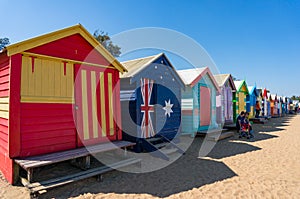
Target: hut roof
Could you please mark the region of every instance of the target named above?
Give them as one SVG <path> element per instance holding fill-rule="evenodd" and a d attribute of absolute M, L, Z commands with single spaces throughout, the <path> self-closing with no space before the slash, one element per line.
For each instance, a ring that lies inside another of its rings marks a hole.
<path fill-rule="evenodd" d="M 142 71 L 146 68 L 151 64 L 153 63 L 158 59 L 162 57 L 168 62 L 167 65 L 170 66 L 173 75 L 180 84 L 183 88 L 184 87 L 184 83 L 175 69 L 175 68 L 171 63 L 170 61 L 164 53 L 159 53 L 159 54 L 146 57 L 139 58 L 122 62 L 120 63 L 123 65 L 127 68 L 128 72 L 120 75 L 121 78 L 131 78 Z"/>
<path fill-rule="evenodd" d="M 229 82 L 229 83 L 233 91 L 237 90 L 236 89 L 233 79 L 231 75 L 232 74 L 217 74 L 219 75 L 214 75 L 214 77 L 219 86 L 220 87 L 224 86 L 224 85 L 228 80 Z"/>
<path fill-rule="evenodd" d="M 237 90 L 237 91 L 241 91 L 241 90 L 244 84 L 245 86 L 245 91 L 243 92 L 249 93 L 248 87 L 245 80 L 236 80 L 238 81 L 234 81 L 235 86 Z"/>
<path fill-rule="evenodd" d="M 193 87 L 203 76 L 207 74 L 211 80 L 217 91 L 219 91 L 219 87 L 218 84 L 215 79 L 208 67 L 204 67 L 202 68 L 195 68 L 191 69 L 179 70 L 177 71 L 181 78 L 185 84 L 186 86 L 190 86 Z"/>
<path fill-rule="evenodd" d="M 73 26 L 62 29 L 49 33 L 36 37 L 26 40 L 7 46 L 2 52 L 6 52 L 8 56 L 23 52 L 30 49 L 49 43 L 65 37 L 70 36 L 75 34 L 79 34 L 99 52 L 106 59 L 118 70 L 122 73 L 127 71 L 125 67 L 114 57 L 95 39 L 81 24 L 78 24 Z"/>

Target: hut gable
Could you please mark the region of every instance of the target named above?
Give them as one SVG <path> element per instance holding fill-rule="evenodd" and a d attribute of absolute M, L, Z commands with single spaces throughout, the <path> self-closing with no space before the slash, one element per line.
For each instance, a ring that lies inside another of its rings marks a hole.
<path fill-rule="evenodd" d="M 193 87 L 203 78 L 204 78 L 204 81 L 210 81 L 217 91 L 219 91 L 219 87 L 217 82 L 215 81 L 214 77 L 207 66 L 202 68 L 197 68 L 191 69 L 179 70 L 177 71 L 186 86 Z"/>
<path fill-rule="evenodd" d="M 78 61 L 101 65 L 105 66 L 109 65 L 116 68 L 122 73 L 126 71 L 126 69 L 105 49 L 82 25 L 78 24 L 78 25 L 73 26 L 53 32 L 40 36 L 20 42 L 15 44 L 10 45 L 6 47 L 7 55 L 10 56 L 20 53 L 38 57 L 43 55 L 46 56 L 50 56 L 47 58 L 62 58 L 66 60 L 64 61 L 74 62 Z"/>
<path fill-rule="evenodd" d="M 227 86 L 231 87 L 232 91 L 235 92 L 236 90 L 236 88 L 232 77 L 231 74 L 217 74 L 219 75 L 214 75 L 214 77 L 220 88 L 221 87 L 226 86 L 227 88 Z"/>
<path fill-rule="evenodd" d="M 255 95 L 257 98 L 259 95 L 259 93 L 257 89 L 256 90 L 256 86 L 248 86 L 249 94 L 251 95 Z"/>
<path fill-rule="evenodd" d="M 181 80 L 174 67 L 164 53 L 161 53 L 156 55 L 136 59 L 122 62 L 122 65 L 127 68 L 128 72 L 120 75 L 120 78 L 124 79 L 129 78 L 131 83 L 138 81 L 140 81 L 140 77 L 142 76 L 146 76 L 151 79 L 155 80 L 161 78 L 161 76 L 158 76 L 156 72 L 152 72 L 156 70 L 161 70 L 161 74 L 170 75 L 171 75 L 173 79 L 177 82 L 179 87 L 184 87 L 184 84 L 182 80 Z M 165 65 L 161 67 L 160 68 L 160 64 Z M 164 67 L 164 66 L 168 66 L 169 67 Z"/>
<path fill-rule="evenodd" d="M 246 81 L 244 80 L 240 80 L 238 81 L 234 81 L 235 86 L 238 92 L 243 92 L 247 94 L 249 93 L 249 91 L 247 87 Z"/>

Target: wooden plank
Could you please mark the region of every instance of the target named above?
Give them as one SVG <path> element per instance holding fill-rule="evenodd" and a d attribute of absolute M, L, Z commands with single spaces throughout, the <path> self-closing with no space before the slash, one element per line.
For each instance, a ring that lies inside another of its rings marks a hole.
<path fill-rule="evenodd" d="M 59 152 L 43 155 L 24 158 L 23 159 L 21 158 L 15 159 L 15 162 L 20 165 L 20 166 L 26 170 L 30 168 L 34 168 L 51 164 L 68 160 L 81 157 L 86 156 L 90 154 L 94 154 L 107 151 L 116 149 L 124 147 L 134 146 L 136 144 L 131 142 L 123 141 L 117 141 L 115 142 L 102 144 L 100 145 L 91 146 L 86 148 L 82 148 Z"/>
<path fill-rule="evenodd" d="M 138 159 L 133 158 L 129 159 L 128 159 L 111 164 L 107 166 L 104 166 L 77 173 L 58 178 L 45 181 L 39 183 L 35 183 L 27 185 L 27 186 L 33 193 L 41 191 L 71 183 L 80 180 L 87 178 L 105 173 L 109 171 L 110 171 L 133 164 L 139 163 L 142 160 Z"/>

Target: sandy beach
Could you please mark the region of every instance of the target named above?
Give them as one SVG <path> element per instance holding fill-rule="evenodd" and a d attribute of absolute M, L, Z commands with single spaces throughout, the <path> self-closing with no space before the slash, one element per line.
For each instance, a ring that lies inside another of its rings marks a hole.
<path fill-rule="evenodd" d="M 205 158 L 199 158 L 199 150 L 203 141 L 203 137 L 196 137 L 185 155 L 181 157 L 170 165 L 160 170 L 148 173 L 140 174 L 135 174 L 116 171 L 105 174 L 103 182 L 96 181 L 96 178 L 91 178 L 51 190 L 38 198 L 95 198 L 99 199 L 112 198 L 170 198 L 174 199 L 185 198 L 300 198 L 300 138 L 299 134 L 300 130 L 300 115 L 280 118 L 273 118 L 266 124 L 254 124 L 255 139 L 251 141 L 244 139 L 239 139 L 237 135 L 218 142 L 211 152 Z M 14 186 L 9 185 L 1 175 L 0 180 L 0 198 L 30 198 L 29 193 L 26 188 L 20 185 Z"/>

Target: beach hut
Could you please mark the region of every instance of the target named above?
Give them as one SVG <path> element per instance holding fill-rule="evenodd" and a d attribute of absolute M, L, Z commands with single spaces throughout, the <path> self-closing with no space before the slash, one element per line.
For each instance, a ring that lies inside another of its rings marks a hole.
<path fill-rule="evenodd" d="M 245 80 L 237 80 L 239 81 L 234 81 L 234 82 L 236 89 L 236 93 L 233 99 L 233 106 L 234 116 L 234 120 L 235 122 L 237 117 L 241 111 L 246 111 L 247 95 L 249 95 L 249 93 L 247 85 Z"/>
<path fill-rule="evenodd" d="M 136 142 L 136 151 L 146 150 L 151 152 L 154 151 L 160 152 L 155 145 L 160 138 L 159 142 L 168 142 L 176 139 L 180 133 L 181 113 L 181 89 L 184 88 L 184 84 L 178 75 L 175 69 L 167 57 L 164 53 L 159 53 L 161 54 L 122 62 L 123 65 L 128 69 L 128 73 L 121 74 L 121 99 L 123 136 L 125 140 Z M 164 154 L 157 154 L 165 159 L 169 158 Z"/>
<path fill-rule="evenodd" d="M 277 112 L 278 116 L 282 116 L 282 109 L 283 101 L 282 96 L 277 96 L 277 102 L 278 100 L 277 107 Z"/>
<path fill-rule="evenodd" d="M 214 77 L 219 87 L 221 95 L 221 102 L 219 107 L 217 107 L 217 113 L 221 119 L 220 119 L 222 124 L 230 124 L 234 123 L 233 110 L 233 96 L 235 95 L 236 89 L 233 78 L 232 77 L 230 74 L 217 74 L 219 75 L 214 75 Z"/>
<path fill-rule="evenodd" d="M 210 129 L 214 129 L 218 128 L 217 122 L 216 109 L 216 96 L 219 91 L 219 87 L 212 74 L 208 67 L 204 67 L 202 68 L 197 68 L 182 70 L 177 71 L 180 76 L 185 84 L 185 91 L 182 92 L 182 134 L 189 134 L 193 136 L 198 132 L 206 132 Z"/>
<path fill-rule="evenodd" d="M 282 114 L 285 115 L 287 114 L 287 98 L 288 97 L 284 96 L 282 98 Z"/>
<path fill-rule="evenodd" d="M 258 88 L 256 89 L 258 93 L 257 100 L 260 106 L 261 110 L 259 116 L 260 117 L 264 116 L 263 115 L 263 110 L 262 112 L 263 108 L 263 100 L 264 102 L 263 95 L 263 89 L 262 88 Z"/>
<path fill-rule="evenodd" d="M 277 95 L 273 94 L 269 94 L 270 105 L 271 109 L 271 116 L 273 117 L 277 117 L 278 115 L 278 108 Z"/>
<path fill-rule="evenodd" d="M 106 50 L 80 24 L 70 27 L 14 44 L 7 46 L 0 54 L 0 102 L 1 106 L 0 113 L 0 168 L 7 180 L 12 183 L 17 174 L 13 172 L 14 158 L 34 156 L 73 149 L 87 145 L 92 145 L 109 141 L 122 140 L 121 126 L 117 126 L 115 120 L 120 120 L 120 111 L 119 92 L 112 92 L 119 89 L 119 72 L 123 73 L 127 70 Z M 101 121 L 99 126 L 97 120 Z"/>
<path fill-rule="evenodd" d="M 248 96 L 247 94 L 247 98 L 246 111 L 249 112 L 249 118 L 254 118 L 255 116 L 255 108 L 257 99 L 259 95 L 258 90 L 257 92 L 256 86 L 248 86 L 249 94 Z"/>
<path fill-rule="evenodd" d="M 271 117 L 271 111 L 270 98 L 269 91 L 265 88 L 264 87 L 262 96 L 263 98 L 262 109 L 263 117 L 266 118 L 266 119 Z"/>

